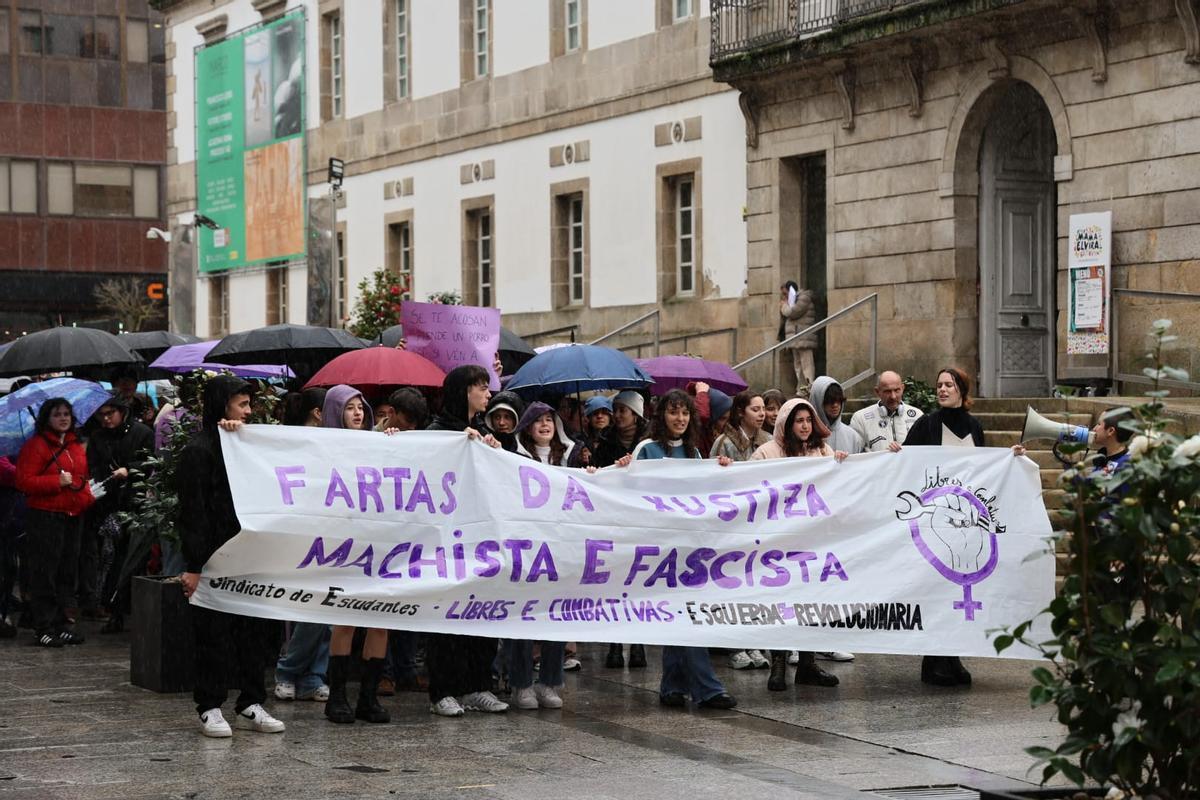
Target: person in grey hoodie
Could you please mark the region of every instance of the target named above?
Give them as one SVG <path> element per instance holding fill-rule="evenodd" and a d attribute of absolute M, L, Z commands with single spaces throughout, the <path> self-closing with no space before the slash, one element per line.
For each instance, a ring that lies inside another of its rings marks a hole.
<path fill-rule="evenodd" d="M 845 394 L 840 384 L 830 376 L 819 376 L 811 386 L 810 399 L 822 423 L 831 431 L 825 442 L 835 450 L 845 452 L 851 455 L 864 452 L 865 444 L 859 434 L 841 420 L 841 416 L 845 401 Z"/>

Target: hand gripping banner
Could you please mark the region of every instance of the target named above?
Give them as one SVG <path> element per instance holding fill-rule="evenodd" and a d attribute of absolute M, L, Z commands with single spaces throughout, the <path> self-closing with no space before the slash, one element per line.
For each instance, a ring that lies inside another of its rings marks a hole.
<path fill-rule="evenodd" d="M 989 632 L 1034 618 L 1054 597 L 1054 562 L 1037 465 L 1004 449 L 910 447 L 901 452 L 855 455 L 840 464 L 831 458 L 790 458 L 719 466 L 713 461 L 658 460 L 597 472 L 550 467 L 448 432 L 414 432 L 392 436 L 330 429 L 252 426 L 220 436 L 241 530 L 207 564 L 193 602 L 207 608 L 267 618 L 526 639 L 923 654 L 994 655 Z M 1034 657 L 1014 646 L 1005 657 Z"/>

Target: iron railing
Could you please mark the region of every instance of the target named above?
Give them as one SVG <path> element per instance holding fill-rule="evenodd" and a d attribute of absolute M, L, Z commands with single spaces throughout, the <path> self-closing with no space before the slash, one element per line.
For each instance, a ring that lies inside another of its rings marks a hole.
<path fill-rule="evenodd" d="M 710 62 L 715 63 L 726 57 L 743 53 L 774 44 L 817 34 L 849 20 L 923 1 L 919 0 L 711 0 L 711 35 Z"/>
<path fill-rule="evenodd" d="M 653 338 L 652 343 L 646 343 L 653 345 L 653 356 L 659 356 L 661 347 L 661 309 L 655 309 L 589 342 L 589 344 L 596 345 L 648 321 L 653 319 Z"/>
<path fill-rule="evenodd" d="M 1169 301 L 1196 303 L 1200 300 L 1200 294 L 1191 293 L 1112 288 L 1113 298 L 1111 313 L 1112 326 L 1110 363 L 1111 377 L 1114 383 L 1130 383 L 1152 385 L 1155 381 L 1143 374 L 1121 372 L 1119 358 L 1120 354 L 1119 313 L 1121 306 L 1119 301 L 1122 296 L 1153 298 Z M 1200 391 L 1200 383 L 1189 376 L 1189 380 L 1160 379 L 1157 383 L 1164 388 L 1173 388 Z"/>
<path fill-rule="evenodd" d="M 790 345 L 794 340 L 823 330 L 836 321 L 846 316 L 861 306 L 869 304 L 871 313 L 869 332 L 869 365 L 867 369 L 840 383 L 844 390 L 848 390 L 852 386 L 875 375 L 877 359 L 878 321 L 878 293 L 872 293 L 839 310 L 820 321 L 788 337 L 774 345 L 733 366 L 733 370 L 741 372 L 751 364 Z M 777 376 L 776 371 L 778 359 L 772 357 L 771 362 L 772 373 L 770 385 L 777 385 Z"/>
<path fill-rule="evenodd" d="M 732 364 L 737 358 L 738 328 L 724 328 L 715 330 L 679 335 L 660 339 L 657 344 L 659 347 L 682 342 L 683 353 L 689 353 L 688 345 L 690 341 L 707 337 L 724 335 L 729 337 L 730 351 L 728 363 Z M 643 358 L 643 348 L 655 347 L 656 343 L 652 341 L 647 341 L 621 346 L 617 348 L 623 352 L 636 351 L 634 358 Z"/>
<path fill-rule="evenodd" d="M 547 337 L 560 335 L 564 333 L 570 333 L 570 341 L 574 343 L 580 328 L 580 324 L 573 324 L 560 327 L 538 331 L 519 336 L 524 340 L 533 346 L 534 341 L 540 339 Z"/>

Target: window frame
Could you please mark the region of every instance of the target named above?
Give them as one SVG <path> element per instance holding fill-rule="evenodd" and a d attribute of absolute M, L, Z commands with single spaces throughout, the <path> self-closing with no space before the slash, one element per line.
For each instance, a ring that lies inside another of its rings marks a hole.
<path fill-rule="evenodd" d="M 210 337 L 227 335 L 229 331 L 229 274 L 214 274 L 208 277 L 209 283 L 208 333 Z"/>
<path fill-rule="evenodd" d="M 564 32 L 564 53 L 571 53 L 582 49 L 583 35 L 583 0 L 564 0 L 563 18 Z M 571 11 L 574 7 L 576 18 L 573 25 L 571 21 Z M 572 33 L 575 33 L 575 41 L 572 45 Z"/>
<path fill-rule="evenodd" d="M 670 0 L 671 4 L 672 22 L 676 23 L 684 21 L 691 18 L 694 14 L 695 8 L 692 0 Z M 686 10 L 682 13 L 680 13 L 681 4 Z"/>
<path fill-rule="evenodd" d="M 0 214 L 12 215 L 35 216 L 40 213 L 41 205 L 41 194 L 40 167 L 39 162 L 35 159 L 0 157 L 0 163 L 6 170 L 6 190 L 4 194 L 5 207 L 0 210 Z M 16 210 L 16 204 L 14 200 L 14 163 L 24 166 L 32 165 L 34 179 L 33 184 L 33 210 Z"/>
<path fill-rule="evenodd" d="M 411 96 L 410 55 L 410 10 L 408 6 L 408 0 L 395 0 L 395 13 L 393 17 L 393 22 L 395 29 L 394 46 L 396 50 L 395 57 L 396 80 L 395 85 L 397 99 L 405 99 Z"/>
<path fill-rule="evenodd" d="M 412 225 L 411 220 L 406 220 L 399 223 L 398 236 L 398 264 L 397 274 L 403 288 L 400 296 L 402 300 L 413 300 L 413 266 Z"/>
<path fill-rule="evenodd" d="M 473 52 L 474 78 L 480 78 L 488 76 L 491 70 L 490 55 L 490 40 L 491 32 L 489 24 L 490 0 L 472 0 L 473 30 Z"/>
<path fill-rule="evenodd" d="M 494 259 L 492 216 L 492 208 L 483 208 L 476 214 L 476 223 L 475 239 L 477 275 L 477 295 L 480 306 L 489 307 L 493 305 L 495 292 Z"/>
<path fill-rule="evenodd" d="M 341 12 L 339 10 L 327 14 L 326 18 L 329 29 L 330 53 L 330 106 L 332 118 L 340 118 L 344 114 L 344 28 L 342 24 Z"/>
<path fill-rule="evenodd" d="M 572 306 L 582 306 L 586 301 L 586 213 L 583 194 L 579 193 L 567 198 L 567 252 L 568 304 Z M 578 292 L 575 291 L 578 280 Z"/>
<path fill-rule="evenodd" d="M 342 325 L 343 321 L 348 319 L 349 315 L 347 286 L 349 282 L 345 243 L 346 239 L 344 228 L 339 227 L 335 234 L 335 282 L 336 301 L 338 313 L 338 326 Z"/>
<path fill-rule="evenodd" d="M 675 227 L 676 295 L 684 297 L 696 296 L 696 219 L 695 178 L 689 175 L 678 177 L 674 182 L 674 205 Z M 683 288 L 683 276 L 686 268 L 690 285 L 688 289 Z M 688 219 L 688 232 L 684 233 L 683 219 L 686 211 Z M 685 259 L 683 253 L 685 241 L 688 246 L 689 258 Z M 684 204 L 683 198 L 685 186 L 687 188 L 688 204 Z"/>

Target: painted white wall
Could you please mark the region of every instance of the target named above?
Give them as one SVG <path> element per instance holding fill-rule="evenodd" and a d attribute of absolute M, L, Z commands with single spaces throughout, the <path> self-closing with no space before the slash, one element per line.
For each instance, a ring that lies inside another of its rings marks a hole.
<path fill-rule="evenodd" d="M 652 33 L 656 30 L 656 0 L 592 0 L 588 5 L 588 47 L 592 50 L 613 44 L 617 42 Z"/>
<path fill-rule="evenodd" d="M 412 61 L 411 68 L 413 97 L 417 98 L 436 94 L 458 88 L 460 83 L 459 42 L 459 3 L 449 0 L 410 0 L 412 19 L 410 24 Z"/>
<path fill-rule="evenodd" d="M 382 44 L 383 0 L 353 0 L 343 3 L 342 11 L 345 34 L 345 75 L 346 97 L 344 116 L 349 118 L 380 110 L 383 106 L 383 49 Z M 310 22 L 307 33 L 308 41 L 319 40 L 318 29 Z M 310 84 L 319 83 L 318 73 L 310 68 Z M 314 127 L 320 121 L 309 124 Z M 317 99 L 319 103 L 319 85 Z"/>
<path fill-rule="evenodd" d="M 550 21 L 549 6 L 546 0 L 493 0 L 494 39 L 492 45 L 494 64 L 494 75 L 504 75 L 548 62 L 550 58 L 550 44 L 549 37 Z"/>

